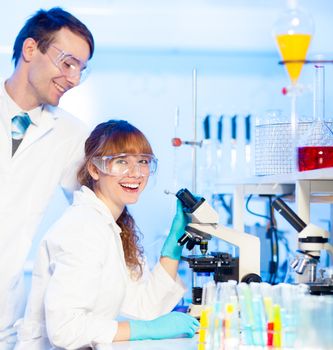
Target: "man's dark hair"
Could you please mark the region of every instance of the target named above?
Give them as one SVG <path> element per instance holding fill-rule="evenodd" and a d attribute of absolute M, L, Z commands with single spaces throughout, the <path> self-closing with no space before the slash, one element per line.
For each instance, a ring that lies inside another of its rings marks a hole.
<path fill-rule="evenodd" d="M 16 38 L 13 49 L 13 54 L 12 59 L 14 62 L 15 68 L 21 55 L 23 43 L 27 38 L 33 38 L 37 43 L 39 50 L 44 54 L 54 39 L 54 34 L 62 28 L 66 28 L 83 38 L 88 43 L 90 50 L 89 60 L 93 55 L 94 49 L 94 40 L 92 35 L 88 28 L 79 20 L 71 14 L 59 7 L 53 7 L 52 9 L 46 10 L 41 9 L 28 19 L 20 31 Z"/>

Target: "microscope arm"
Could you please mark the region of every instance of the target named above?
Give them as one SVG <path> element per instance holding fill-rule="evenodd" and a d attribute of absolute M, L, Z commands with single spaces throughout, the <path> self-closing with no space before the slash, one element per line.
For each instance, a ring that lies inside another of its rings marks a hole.
<path fill-rule="evenodd" d="M 278 198 L 272 202 L 272 206 L 295 228 L 298 233 L 298 247 L 303 251 L 308 252 L 317 257 L 320 257 L 320 252 L 322 249 L 327 250 L 333 257 L 333 249 L 332 245 L 328 243 L 329 233 L 325 230 L 311 223 L 307 224 L 303 222 L 299 216 L 280 198 Z"/>
<path fill-rule="evenodd" d="M 324 249 L 328 251 L 331 256 L 333 257 L 333 246 L 331 244 L 327 243 L 325 244 L 324 245 Z"/>
<path fill-rule="evenodd" d="M 260 241 L 258 237 L 229 228 L 221 225 L 188 223 L 188 226 L 194 228 L 207 234 L 218 238 L 239 248 L 239 281 L 242 281 L 243 278 L 250 274 L 256 274 L 260 277 Z"/>

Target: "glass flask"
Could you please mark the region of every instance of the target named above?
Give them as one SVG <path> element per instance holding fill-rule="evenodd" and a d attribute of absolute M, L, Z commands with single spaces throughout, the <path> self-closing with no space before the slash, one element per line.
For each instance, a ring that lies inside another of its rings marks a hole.
<path fill-rule="evenodd" d="M 292 147 L 293 151 L 293 168 L 296 168 L 295 163 L 296 154 L 295 154 L 297 134 L 296 128 L 298 123 L 296 103 L 297 96 L 301 95 L 302 89 L 298 82 L 302 68 L 305 62 L 307 53 L 310 45 L 314 30 L 314 26 L 312 18 L 306 11 L 298 7 L 297 0 L 287 0 L 288 9 L 282 13 L 278 19 L 274 24 L 273 29 L 273 35 L 275 40 L 283 63 L 286 69 L 291 85 L 287 88 L 288 94 L 291 99 L 290 115 Z"/>
<path fill-rule="evenodd" d="M 312 170 L 322 168 L 333 167 L 333 133 L 331 129 L 325 121 L 325 68 L 323 64 L 317 63 L 319 64 L 315 64 L 314 79 L 313 108 L 314 117 L 307 133 L 299 140 L 297 149 L 298 169 L 300 171 Z"/>
<path fill-rule="evenodd" d="M 302 69 L 313 34 L 314 28 L 312 17 L 306 12 L 298 7 L 296 0 L 288 0 L 288 10 L 282 13 L 273 26 L 273 34 L 280 54 L 284 64 L 292 86 L 295 86 L 298 82 L 299 77 Z"/>

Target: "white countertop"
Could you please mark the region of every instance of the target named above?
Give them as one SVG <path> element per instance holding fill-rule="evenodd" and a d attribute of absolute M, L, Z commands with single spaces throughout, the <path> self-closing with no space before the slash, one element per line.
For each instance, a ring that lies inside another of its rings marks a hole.
<path fill-rule="evenodd" d="M 179 338 L 175 339 L 155 340 L 131 341 L 115 342 L 111 344 L 99 345 L 95 350 L 198 350 L 198 335 L 196 335 L 192 338 Z M 240 345 L 236 348 L 239 350 L 267 350 L 272 349 L 271 347 L 261 346 L 252 346 Z M 306 350 L 317 350 L 317 347 L 307 347 Z M 235 349 L 235 347 L 230 347 L 229 349 Z M 282 350 L 288 348 L 279 348 Z M 289 350 L 292 349 L 288 347 Z"/>
<path fill-rule="evenodd" d="M 196 336 L 193 338 L 179 338 L 175 339 L 155 340 L 131 341 L 115 342 L 111 344 L 99 345 L 96 350 L 146 350 L 150 349 L 155 350 L 197 350 L 197 338 Z"/>

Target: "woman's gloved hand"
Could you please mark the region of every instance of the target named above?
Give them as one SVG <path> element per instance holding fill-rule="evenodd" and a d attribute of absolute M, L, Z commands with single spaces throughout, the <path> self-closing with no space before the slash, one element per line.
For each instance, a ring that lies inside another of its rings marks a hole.
<path fill-rule="evenodd" d="M 185 227 L 187 223 L 187 220 L 183 211 L 181 202 L 177 198 L 177 207 L 176 211 L 169 234 L 166 239 L 162 248 L 161 256 L 165 256 L 176 260 L 180 260 L 181 255 L 183 247 L 177 244 L 178 240 L 185 232 Z"/>
<path fill-rule="evenodd" d="M 136 320 L 130 320 L 130 340 L 161 339 L 173 338 L 181 336 L 193 337 L 199 325 L 198 320 L 191 316 L 187 314 L 179 312 L 172 312 L 167 314 L 150 321 Z"/>

